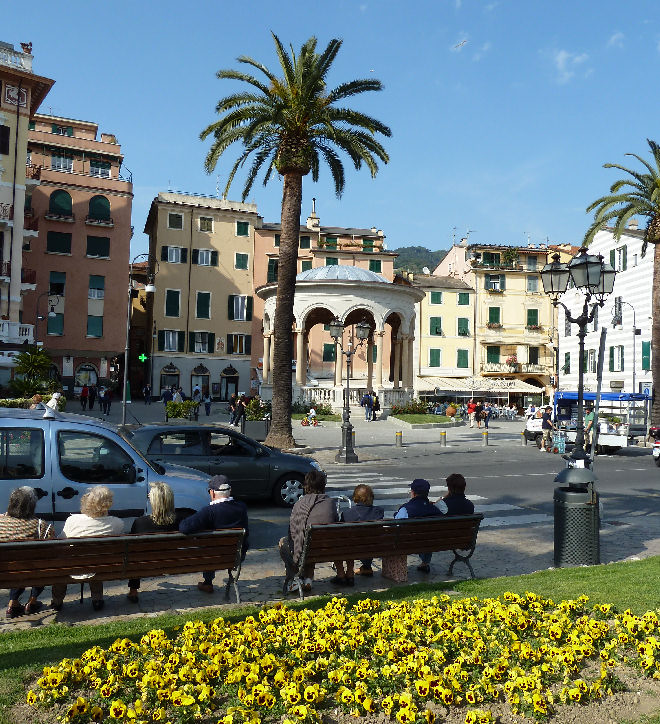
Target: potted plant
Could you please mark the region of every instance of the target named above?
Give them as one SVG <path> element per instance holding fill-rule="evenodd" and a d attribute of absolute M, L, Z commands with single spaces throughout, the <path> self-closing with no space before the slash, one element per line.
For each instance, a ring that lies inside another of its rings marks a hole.
<path fill-rule="evenodd" d="M 514 366 L 518 364 L 517 355 L 513 354 L 506 358 L 505 363 L 509 366 Z"/>
<path fill-rule="evenodd" d="M 263 401 L 257 395 L 249 400 L 246 406 L 244 424 L 242 431 L 244 434 L 258 441 L 264 441 L 269 431 L 271 416 L 271 403 Z"/>

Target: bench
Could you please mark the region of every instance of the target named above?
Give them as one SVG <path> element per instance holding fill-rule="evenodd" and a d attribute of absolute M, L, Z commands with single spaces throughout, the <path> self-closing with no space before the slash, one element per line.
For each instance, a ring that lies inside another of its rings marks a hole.
<path fill-rule="evenodd" d="M 448 569 L 448 575 L 452 574 L 454 564 L 460 561 L 466 564 L 473 579 L 474 572 L 469 560 L 474 552 L 479 526 L 483 518 L 483 513 L 463 516 L 449 516 L 351 523 L 337 523 L 311 526 L 307 529 L 296 576 L 292 579 L 300 598 L 304 598 L 302 579 L 305 566 L 312 563 L 325 563 L 342 560 L 378 558 L 453 550 L 454 558 Z M 285 592 L 289 584 L 288 579 L 284 585 Z"/>
<path fill-rule="evenodd" d="M 100 581 L 123 580 L 215 570 L 227 570 L 230 576 L 225 589 L 225 599 L 229 600 L 230 587 L 233 583 L 237 604 L 241 601 L 237 583 L 240 575 L 242 546 L 246 530 L 240 528 L 186 535 L 177 532 L 139 535 L 110 536 L 56 540 L 10 542 L 0 543 L 0 588 L 16 588 L 76 583 L 91 578 Z"/>

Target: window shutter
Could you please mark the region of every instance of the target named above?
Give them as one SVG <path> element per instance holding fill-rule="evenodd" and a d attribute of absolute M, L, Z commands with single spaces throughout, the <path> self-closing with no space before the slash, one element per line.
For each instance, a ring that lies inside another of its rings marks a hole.
<path fill-rule="evenodd" d="M 215 334 L 213 333 L 208 333 L 208 352 L 212 354 L 213 353 L 215 352 Z"/>
<path fill-rule="evenodd" d="M 185 350 L 185 332 L 179 330 L 178 335 L 178 351 L 180 352 L 184 352 Z"/>
<path fill-rule="evenodd" d="M 53 133 L 57 133 L 59 129 L 58 125 L 56 124 L 52 124 L 51 127 L 51 132 Z"/>
<path fill-rule="evenodd" d="M 226 343 L 227 350 L 227 354 L 233 354 L 233 336 L 232 334 L 228 334 L 226 340 L 227 338 L 227 345 Z"/>
<path fill-rule="evenodd" d="M 234 304 L 235 296 L 237 295 L 229 295 L 228 298 L 228 319 L 230 320 L 234 320 Z"/>
<path fill-rule="evenodd" d="M 181 261 L 182 265 L 187 263 L 188 255 L 188 249 L 186 248 L 181 248 Z"/>
<path fill-rule="evenodd" d="M 625 348 L 624 346 L 620 346 L 621 354 L 621 362 L 620 371 L 624 372 L 624 364 Z"/>
<path fill-rule="evenodd" d="M 457 368 L 468 368 L 469 365 L 468 360 L 468 350 L 462 350 L 458 349 L 457 352 Z"/>
<path fill-rule="evenodd" d="M 218 252 L 216 251 L 212 251 L 211 254 L 211 266 L 218 266 Z"/>
<path fill-rule="evenodd" d="M 165 263 L 168 259 L 168 246 L 163 246 L 161 249 L 161 261 L 165 261 Z"/>
<path fill-rule="evenodd" d="M 527 326 L 538 326 L 538 309 L 527 309 Z"/>
<path fill-rule="evenodd" d="M 614 347 L 610 345 L 609 350 L 609 370 L 610 372 L 614 371 Z"/>
<path fill-rule="evenodd" d="M 506 288 L 505 275 L 503 274 L 500 275 L 500 288 L 501 290 L 505 290 Z"/>
<path fill-rule="evenodd" d="M 195 350 L 195 333 L 193 332 L 189 332 L 188 335 L 188 352 L 192 354 Z"/>
<path fill-rule="evenodd" d="M 73 128 L 69 126 L 69 127 L 66 128 L 66 134 L 68 137 L 72 137 L 73 135 Z"/>
<path fill-rule="evenodd" d="M 246 318 L 247 322 L 252 320 L 253 310 L 253 299 L 252 295 L 247 297 L 246 308 Z"/>
<path fill-rule="evenodd" d="M 432 367 L 440 367 L 440 349 L 431 349 L 430 351 L 429 366 Z"/>
<path fill-rule="evenodd" d="M 484 277 L 484 287 L 485 289 L 489 289 L 490 283 L 490 276 L 489 274 L 485 274 Z"/>
<path fill-rule="evenodd" d="M 197 265 L 198 265 L 199 261 L 199 250 L 197 249 L 193 249 L 192 252 L 192 264 Z"/>
<path fill-rule="evenodd" d="M 489 323 L 496 324 L 500 323 L 500 307 L 489 307 Z"/>
<path fill-rule="evenodd" d="M 625 244 L 623 247 L 622 271 L 625 271 L 627 268 L 627 247 Z"/>
<path fill-rule="evenodd" d="M 5 155 L 9 155 L 10 145 L 10 126 L 0 125 L 0 154 Z"/>
<path fill-rule="evenodd" d="M 158 351 L 162 351 L 164 350 L 165 342 L 165 331 L 159 329 L 158 334 L 158 342 L 157 340 Z"/>
<path fill-rule="evenodd" d="M 251 335 L 245 335 L 245 354 L 251 354 Z"/>
<path fill-rule="evenodd" d="M 642 342 L 642 369 L 648 372 L 651 368 L 650 363 L 651 345 L 650 341 L 646 342 Z"/>
<path fill-rule="evenodd" d="M 610 264 L 612 268 L 616 269 L 616 259 L 615 250 L 613 249 L 611 250 L 610 251 Z"/>
<path fill-rule="evenodd" d="M 469 320 L 466 318 L 458 318 L 458 334 L 462 336 L 469 336 Z"/>

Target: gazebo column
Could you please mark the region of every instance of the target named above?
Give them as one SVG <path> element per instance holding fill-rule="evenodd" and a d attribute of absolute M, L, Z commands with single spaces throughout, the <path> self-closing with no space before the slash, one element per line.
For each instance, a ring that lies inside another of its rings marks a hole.
<path fill-rule="evenodd" d="M 335 386 L 340 386 L 343 384 L 342 373 L 342 363 L 343 359 L 341 347 L 340 347 L 339 343 L 336 343 L 335 350 L 335 378 L 334 382 Z"/>
<path fill-rule="evenodd" d="M 414 364 L 414 337 L 411 336 L 408 341 L 408 370 L 407 387 L 413 390 L 414 386 L 414 379 L 415 375 Z"/>
<path fill-rule="evenodd" d="M 306 366 L 304 342 L 304 329 L 296 329 L 296 383 L 300 388 L 305 384 L 306 378 Z"/>
<path fill-rule="evenodd" d="M 373 338 L 369 338 L 367 345 L 367 389 L 370 390 L 373 388 L 373 351 L 374 349 Z"/>
<path fill-rule="evenodd" d="M 274 343 L 270 343 L 270 365 L 269 378 L 269 382 L 272 382 L 272 373 L 274 358 Z"/>
<path fill-rule="evenodd" d="M 376 332 L 376 377 L 375 384 L 378 389 L 382 388 L 383 376 L 383 342 L 384 332 L 378 331 L 380 332 Z"/>
<path fill-rule="evenodd" d="M 396 338 L 394 344 L 394 359 L 393 382 L 393 389 L 398 389 L 399 388 L 401 361 L 401 339 Z"/>
<path fill-rule="evenodd" d="M 409 353 L 410 349 L 408 336 L 404 335 L 402 343 L 402 364 L 401 385 L 404 389 L 409 387 L 410 361 L 410 357 Z"/>
<path fill-rule="evenodd" d="M 263 355 L 262 370 L 263 382 L 267 384 L 269 383 L 270 367 L 270 335 L 265 334 L 263 341 Z"/>

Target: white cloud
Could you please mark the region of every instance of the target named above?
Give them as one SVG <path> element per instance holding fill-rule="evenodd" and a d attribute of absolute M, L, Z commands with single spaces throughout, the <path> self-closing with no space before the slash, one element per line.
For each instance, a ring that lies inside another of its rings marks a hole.
<path fill-rule="evenodd" d="M 624 43 L 625 35 L 621 32 L 614 32 L 610 37 L 607 43 L 607 47 L 613 47 L 624 48 Z"/>
<path fill-rule="evenodd" d="M 487 12 L 492 12 L 499 4 L 499 2 L 490 2 L 484 6 L 484 11 Z"/>
<path fill-rule="evenodd" d="M 360 12 L 364 14 L 367 10 L 368 9 L 368 5 L 366 4 L 360 4 L 359 7 Z"/>
<path fill-rule="evenodd" d="M 491 42 L 485 42 L 475 53 L 473 56 L 473 61 L 476 62 L 480 61 L 483 57 L 491 48 Z"/>
<path fill-rule="evenodd" d="M 576 54 L 562 49 L 554 52 L 553 57 L 553 63 L 557 72 L 557 81 L 561 84 L 566 83 L 572 79 L 576 73 L 587 61 L 589 57 L 587 53 Z M 591 73 L 591 69 L 585 69 L 585 76 Z"/>

